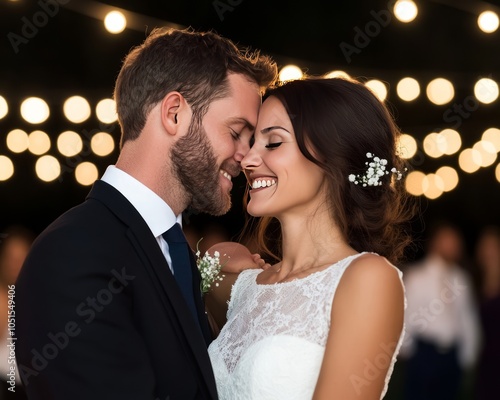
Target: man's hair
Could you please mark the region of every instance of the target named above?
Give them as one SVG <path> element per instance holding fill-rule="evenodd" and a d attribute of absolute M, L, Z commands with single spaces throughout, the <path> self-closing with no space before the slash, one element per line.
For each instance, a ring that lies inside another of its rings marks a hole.
<path fill-rule="evenodd" d="M 231 41 L 213 32 L 197 32 L 191 29 L 183 30 L 156 28 L 142 44 L 132 49 L 126 57 L 116 81 L 114 96 L 117 107 L 118 118 L 122 131 L 121 145 L 128 140 L 134 140 L 139 136 L 145 124 L 147 116 L 154 106 L 160 102 L 168 92 L 177 91 L 183 95 L 193 111 L 193 120 L 200 123 L 211 102 L 216 99 L 225 97 L 229 92 L 228 73 L 242 74 L 260 86 L 262 92 L 277 79 L 277 65 L 270 57 L 261 55 L 259 51 L 240 49 Z"/>

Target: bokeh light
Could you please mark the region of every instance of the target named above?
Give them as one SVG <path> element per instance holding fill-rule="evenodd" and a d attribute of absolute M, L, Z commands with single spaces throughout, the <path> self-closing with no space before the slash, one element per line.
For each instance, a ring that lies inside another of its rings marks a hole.
<path fill-rule="evenodd" d="M 415 196 L 420 196 L 424 194 L 423 187 L 423 181 L 426 175 L 423 172 L 415 170 L 410 172 L 406 178 L 405 185 L 407 192 Z"/>
<path fill-rule="evenodd" d="M 439 149 L 443 154 L 450 155 L 454 154 L 459 151 L 462 145 L 461 135 L 456 130 L 450 129 L 445 129 L 438 134 L 437 147 L 438 145 Z"/>
<path fill-rule="evenodd" d="M 98 178 L 98 169 L 93 163 L 89 162 L 82 162 L 76 167 L 75 172 L 75 177 L 78 183 L 84 186 L 88 186 L 93 184 Z"/>
<path fill-rule="evenodd" d="M 27 150 L 29 146 L 29 139 L 28 134 L 24 131 L 20 129 L 14 129 L 7 134 L 6 140 L 7 148 L 11 151 L 15 153 L 19 153 L 23 152 Z"/>
<path fill-rule="evenodd" d="M 325 78 L 340 78 L 348 80 L 350 80 L 352 79 L 350 75 L 346 72 L 341 70 L 335 70 L 325 74 Z"/>
<path fill-rule="evenodd" d="M 471 148 L 466 148 L 460 153 L 459 158 L 459 165 L 461 169 L 465 172 L 470 173 L 476 172 L 480 167 L 482 163 L 481 155 L 479 151 Z"/>
<path fill-rule="evenodd" d="M 414 1 L 408 0 L 398 0 L 395 4 L 393 9 L 395 17 L 400 21 L 406 23 L 410 22 L 414 20 L 418 14 L 418 8 Z"/>
<path fill-rule="evenodd" d="M 365 84 L 382 102 L 386 100 L 388 92 L 386 85 L 381 81 L 376 79 L 373 79 L 366 82 L 365 83 Z"/>
<path fill-rule="evenodd" d="M 482 135 L 482 140 L 487 141 L 493 144 L 497 152 L 500 152 L 500 129 L 491 127 L 485 130 Z"/>
<path fill-rule="evenodd" d="M 435 199 L 439 197 L 443 194 L 445 186 L 443 180 L 439 175 L 435 174 L 427 174 L 422 181 L 423 195 L 430 199 Z"/>
<path fill-rule="evenodd" d="M 20 109 L 22 117 L 28 122 L 32 124 L 38 124 L 46 121 L 50 114 L 50 110 L 48 105 L 43 99 L 36 97 L 31 97 L 26 99 L 21 103 L 21 107 Z"/>
<path fill-rule="evenodd" d="M 80 96 L 72 96 L 65 101 L 63 107 L 64 114 L 69 121 L 75 123 L 80 123 L 86 121 L 90 117 L 91 113 L 91 108 L 89 102 L 84 98 Z"/>
<path fill-rule="evenodd" d="M 459 181 L 459 177 L 457 172 L 454 168 L 447 166 L 443 166 L 436 171 L 436 175 L 442 179 L 444 185 L 443 189 L 446 193 L 456 188 Z"/>
<path fill-rule="evenodd" d="M 413 157 L 416 153 L 418 148 L 416 140 L 412 136 L 408 134 L 402 134 L 399 139 L 398 146 L 397 144 L 398 152 L 399 156 L 404 159 L 409 159 Z"/>
<path fill-rule="evenodd" d="M 300 79 L 304 76 L 302 71 L 298 66 L 294 65 L 287 65 L 280 70 L 279 75 L 279 80 L 283 82 L 287 81 Z"/>
<path fill-rule="evenodd" d="M 408 102 L 417 99 L 420 94 L 420 86 L 417 80 L 413 78 L 409 77 L 405 77 L 398 82 L 396 89 L 398 96 L 403 100 Z"/>
<path fill-rule="evenodd" d="M 127 22 L 126 18 L 122 12 L 114 10 L 110 12 L 105 16 L 104 20 L 104 24 L 107 31 L 113 34 L 117 34 L 122 32 L 126 28 Z"/>
<path fill-rule="evenodd" d="M 490 33 L 494 32 L 498 29 L 499 23 L 499 18 L 498 16 L 495 12 L 491 11 L 483 11 L 478 17 L 478 18 L 477 22 L 479 27 L 482 31 L 486 33 Z"/>
<path fill-rule="evenodd" d="M 116 102 L 112 99 L 106 98 L 108 99 L 103 99 L 99 101 L 96 107 L 96 115 L 99 120 L 104 123 L 110 124 L 116 122 L 118 118 L 116 108 Z"/>
<path fill-rule="evenodd" d="M 474 94 L 478 101 L 485 104 L 489 104 L 493 102 L 498 99 L 499 93 L 499 88 L 497 82 L 489 78 L 482 78 L 477 81 L 474 87 Z"/>
<path fill-rule="evenodd" d="M 8 104 L 5 98 L 1 96 L 0 97 L 0 119 L 3 119 L 8 113 L 9 109 Z"/>
<path fill-rule="evenodd" d="M 455 94 L 454 88 L 452 83 L 448 80 L 444 78 L 436 78 L 427 84 L 426 92 L 428 99 L 433 103 L 437 105 L 443 105 L 449 103 L 453 98 Z"/>
<path fill-rule="evenodd" d="M 446 140 L 436 132 L 431 132 L 424 138 L 423 145 L 424 152 L 430 157 L 435 158 L 441 157 L 444 153 L 442 149 L 445 145 L 444 141 Z"/>
<path fill-rule="evenodd" d="M 0 155 L 0 181 L 5 181 L 11 178 L 14 172 L 14 165 L 10 158 L 6 156 L 2 155 Z"/>
<path fill-rule="evenodd" d="M 495 146 L 491 142 L 482 140 L 474 144 L 473 149 L 479 152 L 481 157 L 480 166 L 483 167 L 487 167 L 491 165 L 495 162 L 497 158 L 497 154 Z"/>
<path fill-rule="evenodd" d="M 74 156 L 81 152 L 83 146 L 83 142 L 80 136 L 77 132 L 71 131 L 66 131 L 61 133 L 58 137 L 57 142 L 57 146 L 58 150 L 61 154 L 65 156 L 70 157 Z"/>
<path fill-rule="evenodd" d="M 51 142 L 49 136 L 44 132 L 39 130 L 35 130 L 29 134 L 28 139 L 29 140 L 28 149 L 32 154 L 39 155 L 46 153 L 51 147 Z"/>
<path fill-rule="evenodd" d="M 98 132 L 92 137 L 91 142 L 91 148 L 94 153 L 99 156 L 106 156 L 110 154 L 114 150 L 115 146 L 114 139 L 109 133 L 105 132 Z"/>
<path fill-rule="evenodd" d="M 39 179 L 46 182 L 50 182 L 56 179 L 60 176 L 61 171 L 61 167 L 59 161 L 54 157 L 50 155 L 41 156 L 37 161 L 35 165 L 35 170 L 37 175 Z"/>

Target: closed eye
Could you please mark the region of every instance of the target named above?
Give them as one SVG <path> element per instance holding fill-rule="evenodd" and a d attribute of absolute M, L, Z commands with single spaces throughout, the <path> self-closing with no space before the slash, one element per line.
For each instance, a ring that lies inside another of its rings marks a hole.
<path fill-rule="evenodd" d="M 238 133 L 232 129 L 230 129 L 231 136 L 232 136 L 234 140 L 239 140 L 240 138 L 240 133 Z"/>
<path fill-rule="evenodd" d="M 270 143 L 266 145 L 265 144 L 265 148 L 272 149 L 279 147 L 282 143 L 283 142 L 277 142 L 275 143 Z"/>

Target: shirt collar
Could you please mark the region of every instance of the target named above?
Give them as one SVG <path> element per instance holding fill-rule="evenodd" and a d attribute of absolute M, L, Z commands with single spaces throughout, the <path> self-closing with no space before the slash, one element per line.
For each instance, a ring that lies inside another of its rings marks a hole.
<path fill-rule="evenodd" d="M 176 216 L 168 204 L 157 194 L 142 183 L 127 173 L 113 165 L 109 165 L 101 179 L 101 180 L 109 184 L 119 191 L 134 207 L 142 217 L 156 238 L 169 229 L 177 222 L 182 226 L 182 214 Z"/>

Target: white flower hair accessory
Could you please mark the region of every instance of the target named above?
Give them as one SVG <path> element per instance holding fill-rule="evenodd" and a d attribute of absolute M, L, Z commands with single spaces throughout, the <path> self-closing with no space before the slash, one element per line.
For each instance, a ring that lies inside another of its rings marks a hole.
<path fill-rule="evenodd" d="M 370 160 L 365 162 L 367 168 L 365 173 L 361 175 L 350 174 L 348 178 L 350 182 L 351 182 L 357 185 L 360 184 L 364 187 L 369 186 L 381 186 L 382 184 L 381 178 L 385 175 L 387 175 L 391 173 L 395 175 L 395 179 L 400 180 L 404 174 L 402 172 L 393 167 L 389 172 L 387 169 L 387 165 L 388 163 L 386 159 L 382 159 L 369 152 L 365 156 Z"/>

